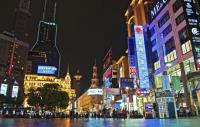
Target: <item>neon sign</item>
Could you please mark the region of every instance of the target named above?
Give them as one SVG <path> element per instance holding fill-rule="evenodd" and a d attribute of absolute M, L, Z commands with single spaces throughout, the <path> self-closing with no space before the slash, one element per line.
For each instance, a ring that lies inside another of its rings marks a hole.
<path fill-rule="evenodd" d="M 37 73 L 40 74 L 47 74 L 54 75 L 56 73 L 57 69 L 56 67 L 52 66 L 43 66 L 39 65 L 38 68 Z"/>
<path fill-rule="evenodd" d="M 149 78 L 149 74 L 147 64 L 146 53 L 145 44 L 143 30 L 143 26 L 136 26 L 135 24 L 134 28 L 135 34 L 135 43 L 136 47 L 137 63 L 138 74 L 139 80 L 139 84 L 140 88 L 145 89 L 145 88 L 149 88 L 150 86 Z"/>

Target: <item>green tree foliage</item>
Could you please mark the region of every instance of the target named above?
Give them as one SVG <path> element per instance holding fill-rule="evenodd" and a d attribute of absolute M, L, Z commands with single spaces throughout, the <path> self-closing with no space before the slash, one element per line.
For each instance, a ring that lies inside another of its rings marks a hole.
<path fill-rule="evenodd" d="M 38 105 L 46 108 L 47 109 L 51 110 L 55 110 L 57 106 L 57 108 L 63 108 L 61 109 L 67 108 L 69 100 L 69 97 L 67 92 L 63 91 L 60 90 L 60 86 L 57 84 L 46 84 L 42 87 L 40 87 L 36 89 L 37 90 L 31 88 L 27 96 L 28 96 L 28 104 L 31 106 L 36 106 Z"/>

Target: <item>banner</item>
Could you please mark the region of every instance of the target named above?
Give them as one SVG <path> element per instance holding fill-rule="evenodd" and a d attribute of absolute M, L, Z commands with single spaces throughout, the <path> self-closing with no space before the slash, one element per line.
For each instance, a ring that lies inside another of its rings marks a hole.
<path fill-rule="evenodd" d="M 162 76 L 163 90 L 170 90 L 170 84 L 168 75 L 164 75 Z"/>
<path fill-rule="evenodd" d="M 162 88 L 162 77 L 161 76 L 157 76 L 156 78 L 155 76 L 155 84 L 156 88 Z"/>
<path fill-rule="evenodd" d="M 180 87 L 181 82 L 180 81 L 180 77 L 178 76 L 172 76 L 171 78 L 172 84 L 172 88 L 175 90 L 181 90 L 181 85 Z"/>

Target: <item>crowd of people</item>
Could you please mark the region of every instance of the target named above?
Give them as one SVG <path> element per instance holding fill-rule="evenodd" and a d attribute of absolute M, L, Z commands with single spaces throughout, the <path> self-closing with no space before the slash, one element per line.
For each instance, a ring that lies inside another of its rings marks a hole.
<path fill-rule="evenodd" d="M 21 118 L 63 118 L 80 119 L 84 118 L 86 119 L 93 118 L 98 119 L 102 118 L 104 119 L 109 118 L 118 119 L 137 118 L 141 118 L 152 119 L 159 118 L 158 114 L 159 113 L 153 110 L 152 112 L 143 112 L 143 114 L 142 114 L 137 111 L 129 111 L 126 109 L 112 109 L 114 110 L 104 108 L 103 109 L 97 112 L 92 112 L 86 111 L 79 113 L 72 110 L 68 113 L 60 112 L 40 111 L 27 110 L 23 109 L 3 109 L 5 110 L 0 109 L 0 117 Z M 199 110 L 197 111 L 192 110 L 189 108 L 180 108 L 177 113 L 178 115 L 178 117 L 187 117 L 198 116 L 200 111 Z"/>
<path fill-rule="evenodd" d="M 115 109 L 111 111 L 111 109 L 107 109 L 105 108 L 100 111 L 98 112 L 91 112 L 87 111 L 80 113 L 72 111 L 71 111 L 69 116 L 71 116 L 69 117 L 73 119 L 86 118 L 93 118 L 97 119 L 98 117 L 98 119 L 103 118 L 105 119 L 106 118 L 121 119 L 134 118 L 143 118 L 143 115 L 142 115 L 136 111 L 133 111 L 129 112 L 125 109 L 121 110 L 117 109 Z"/>

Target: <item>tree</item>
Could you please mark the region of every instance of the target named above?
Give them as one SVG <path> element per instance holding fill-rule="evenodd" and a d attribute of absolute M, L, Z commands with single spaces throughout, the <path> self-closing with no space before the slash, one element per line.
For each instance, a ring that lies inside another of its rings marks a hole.
<path fill-rule="evenodd" d="M 37 106 L 37 105 L 41 106 L 42 105 L 41 101 L 42 103 L 41 93 L 41 89 L 39 88 L 35 89 L 31 88 L 30 87 L 29 92 L 27 95 L 28 98 L 27 101 L 30 106 Z"/>
<path fill-rule="evenodd" d="M 60 90 L 60 86 L 57 84 L 46 84 L 42 87 L 40 87 L 36 89 L 36 90 L 32 88 L 28 91 L 30 91 L 28 94 L 28 104 L 32 106 L 36 106 L 38 105 L 44 107 L 49 110 L 54 110 L 58 107 L 59 108 L 67 108 L 69 100 L 69 97 L 67 92 L 63 91 Z"/>

